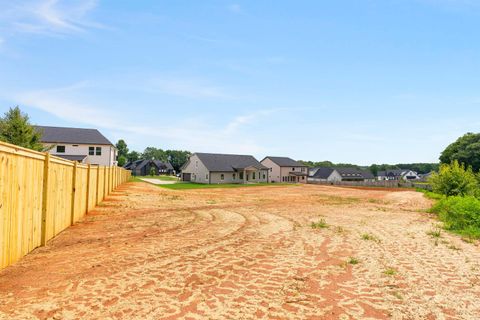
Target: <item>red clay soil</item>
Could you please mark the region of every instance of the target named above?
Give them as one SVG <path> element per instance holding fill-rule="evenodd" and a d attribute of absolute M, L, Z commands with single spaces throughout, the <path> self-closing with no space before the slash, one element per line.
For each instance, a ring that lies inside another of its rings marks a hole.
<path fill-rule="evenodd" d="M 0 319 L 388 319 L 480 319 L 480 250 L 477 245 L 464 242 L 458 237 L 443 232 L 438 239 L 428 234 L 438 223 L 424 211 L 430 204 L 421 193 L 378 190 L 362 190 L 324 186 L 280 186 L 172 191 L 144 183 L 131 183 L 126 185 L 83 221 L 68 229 L 44 247 L 36 250 L 18 263 L 0 272 Z M 311 223 L 323 220 L 327 228 L 312 228 Z"/>

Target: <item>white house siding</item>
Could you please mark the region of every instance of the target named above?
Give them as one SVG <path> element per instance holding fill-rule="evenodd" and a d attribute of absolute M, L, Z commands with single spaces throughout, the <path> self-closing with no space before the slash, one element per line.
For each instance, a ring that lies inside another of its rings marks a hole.
<path fill-rule="evenodd" d="M 191 182 L 201 183 L 205 183 L 208 184 L 210 180 L 209 179 L 210 172 L 208 170 L 205 166 L 200 160 L 197 155 L 192 155 L 189 160 L 186 167 L 182 170 L 182 174 L 185 173 L 190 173 L 191 175 Z"/>
<path fill-rule="evenodd" d="M 342 177 L 335 169 L 327 179 L 327 181 L 331 182 L 342 181 Z"/>
<path fill-rule="evenodd" d="M 292 176 L 295 177 L 295 181 L 290 181 L 289 182 L 288 177 L 290 177 L 290 172 L 300 172 L 306 174 L 308 174 L 308 168 L 304 167 L 281 167 L 280 174 L 281 174 L 281 178 L 279 182 L 284 182 L 303 183 L 307 183 L 307 176 Z M 286 181 L 283 181 L 283 177 L 286 177 Z"/>
<path fill-rule="evenodd" d="M 116 148 L 110 145 L 78 144 L 66 144 L 58 143 L 53 146 L 48 152 L 53 155 L 59 156 L 66 155 L 86 155 L 87 157 L 83 162 L 95 165 L 109 166 L 113 166 L 117 164 L 116 157 Z M 98 146 L 102 149 L 100 156 L 94 155 L 89 155 L 89 147 L 95 147 L 95 151 Z M 57 146 L 65 146 L 65 153 L 57 153 Z M 48 148 L 52 146 L 51 144 L 43 144 Z"/>
<path fill-rule="evenodd" d="M 269 181 L 272 182 L 276 183 L 281 182 L 282 178 L 281 177 L 280 168 L 278 165 L 268 158 L 266 158 L 260 163 L 269 169 L 268 173 Z"/>

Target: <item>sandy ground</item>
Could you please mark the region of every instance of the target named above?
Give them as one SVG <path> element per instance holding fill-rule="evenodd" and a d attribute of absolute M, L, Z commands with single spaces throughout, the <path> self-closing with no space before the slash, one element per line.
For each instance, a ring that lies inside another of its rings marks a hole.
<path fill-rule="evenodd" d="M 167 184 L 174 184 L 177 182 L 175 181 L 167 181 L 158 179 L 150 178 L 139 178 L 142 180 L 146 182 L 158 185 Z"/>
<path fill-rule="evenodd" d="M 420 193 L 349 189 L 324 186 L 283 186 L 172 191 L 144 183 L 131 183 L 126 185 L 81 223 L 69 228 L 45 247 L 38 249 L 18 263 L 0 272 L 0 318 L 11 319 L 383 319 L 480 319 L 480 248 L 474 244 L 463 242 L 459 237 L 442 232 L 440 238 L 427 234 L 435 228 L 436 221 L 423 211 L 431 205 Z M 310 224 L 324 218 L 329 228 L 312 228 Z"/>

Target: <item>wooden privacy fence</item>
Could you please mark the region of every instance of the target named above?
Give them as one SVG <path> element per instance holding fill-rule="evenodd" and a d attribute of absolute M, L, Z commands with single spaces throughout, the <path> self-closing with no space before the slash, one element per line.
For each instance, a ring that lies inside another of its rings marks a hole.
<path fill-rule="evenodd" d="M 14 263 L 37 247 L 41 246 L 71 225 L 81 219 L 119 185 L 129 180 L 131 172 L 119 167 L 110 167 L 86 165 L 56 157 L 46 153 L 39 152 L 0 142 L 0 269 Z"/>

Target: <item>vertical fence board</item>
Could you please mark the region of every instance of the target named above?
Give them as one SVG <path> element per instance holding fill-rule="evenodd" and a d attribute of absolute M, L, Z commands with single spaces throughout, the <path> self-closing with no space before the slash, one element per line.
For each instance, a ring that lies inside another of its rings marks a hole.
<path fill-rule="evenodd" d="M 80 165 L 74 162 L 50 156 L 48 153 L 42 153 L 0 142 L 0 269 L 12 264 L 39 246 L 44 245 L 51 239 L 74 223 L 82 219 L 88 211 L 92 209 L 119 185 L 127 181 L 130 177 L 130 172 L 117 167 L 104 167 Z"/>

